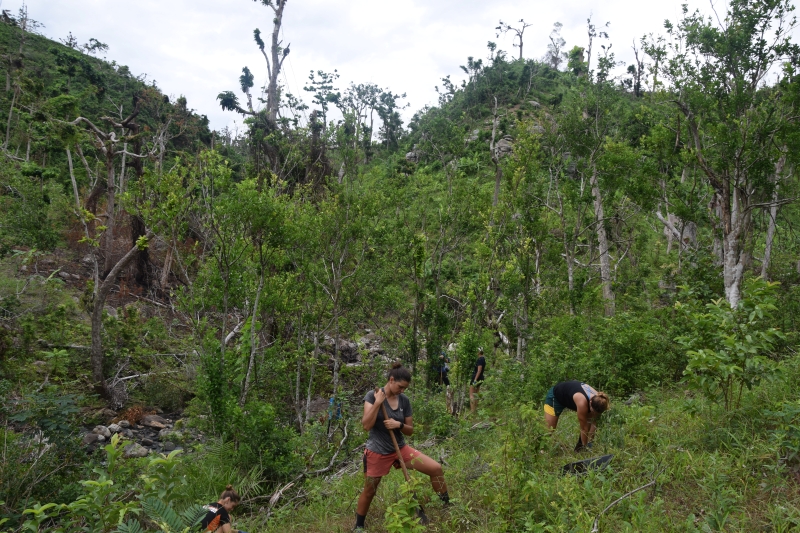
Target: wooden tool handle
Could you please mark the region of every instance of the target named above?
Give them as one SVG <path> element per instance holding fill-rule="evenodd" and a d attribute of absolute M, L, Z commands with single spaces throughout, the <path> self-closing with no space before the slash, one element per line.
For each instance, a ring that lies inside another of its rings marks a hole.
<path fill-rule="evenodd" d="M 398 462 L 399 461 L 405 478 L 407 482 L 410 482 L 410 477 L 407 470 L 404 460 L 403 460 L 397 440 L 393 430 L 389 428 L 389 432 L 397 455 Z M 383 402 L 381 405 L 383 415 L 385 420 L 389 419 L 388 415 L 387 410 Z"/>

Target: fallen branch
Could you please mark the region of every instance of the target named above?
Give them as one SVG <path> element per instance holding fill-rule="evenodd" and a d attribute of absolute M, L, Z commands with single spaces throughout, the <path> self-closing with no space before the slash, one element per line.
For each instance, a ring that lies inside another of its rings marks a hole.
<path fill-rule="evenodd" d="M 270 518 L 272 511 L 275 505 L 283 494 L 283 492 L 294 486 L 295 482 L 289 482 L 281 488 L 276 491 L 271 497 L 269 503 L 268 509 L 266 515 L 266 519 Z"/>
<path fill-rule="evenodd" d="M 239 322 L 229 334 L 225 337 L 224 344 L 227 346 L 234 337 L 236 335 L 239 333 L 245 322 L 244 320 L 240 322 Z"/>
<path fill-rule="evenodd" d="M 164 304 L 148 298 L 135 295 L 134 295 L 137 299 L 142 300 L 160 307 L 168 309 L 170 308 L 169 306 Z"/>
<path fill-rule="evenodd" d="M 138 374 L 116 379 L 116 378 L 112 381 L 114 384 L 125 381 L 138 378 L 145 377 L 153 375 L 157 375 L 170 374 L 180 372 L 177 370 L 173 371 L 153 372 L 150 373 Z"/>
<path fill-rule="evenodd" d="M 87 350 L 91 350 L 91 347 L 86 346 L 74 345 L 69 345 L 51 344 L 43 339 L 39 339 L 38 342 L 40 346 L 45 347 L 51 349 L 66 349 Z"/>
<path fill-rule="evenodd" d="M 599 533 L 599 520 L 602 515 L 616 504 L 630 496 L 642 490 L 655 484 L 656 480 L 655 479 L 650 482 L 625 494 L 610 504 L 597 515 L 594 521 L 593 526 L 591 533 Z"/>

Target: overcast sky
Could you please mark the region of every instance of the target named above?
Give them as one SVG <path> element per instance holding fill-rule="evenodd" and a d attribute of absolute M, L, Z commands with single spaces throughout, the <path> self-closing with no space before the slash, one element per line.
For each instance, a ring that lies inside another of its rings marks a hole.
<path fill-rule="evenodd" d="M 598 25 L 610 22 L 608 33 L 618 60 L 632 62 L 631 43 L 646 33 L 662 34 L 664 19 L 677 20 L 683 0 L 664 0 L 644 3 L 627 0 L 567 0 L 544 2 L 492 0 L 288 0 L 283 25 L 284 44 L 291 43 L 291 53 L 285 63 L 283 81 L 290 92 L 311 101 L 302 89 L 311 69 L 340 72 L 339 89 L 351 83 L 373 82 L 396 93 L 407 93 L 410 106 L 405 119 L 425 105 L 437 102 L 434 88 L 446 74 L 459 81 L 465 76 L 458 66 L 466 63 L 466 56 L 487 57 L 486 43 L 491 40 L 513 57 L 519 54 L 510 35 L 495 37 L 499 19 L 512 24 L 522 18 L 531 25 L 524 33 L 524 57 L 542 58 L 554 22 L 561 22 L 568 49 L 575 45 L 587 46 L 586 19 L 591 15 Z M 262 85 L 266 79 L 266 65 L 252 37 L 254 27 L 271 34 L 272 10 L 251 0 L 27 0 L 30 17 L 45 24 L 42 33 L 53 39 L 63 39 L 71 31 L 81 44 L 93 37 L 109 45 L 107 58 L 128 66 L 134 74 L 147 74 L 167 95 L 186 95 L 190 107 L 210 118 L 212 128 L 218 129 L 241 121 L 234 113 L 221 111 L 215 96 L 223 90 L 238 90 L 238 78 L 244 65 L 249 67 Z M 22 0 L 2 0 L 2 8 L 17 12 Z M 689 2 L 690 7 L 709 11 L 709 2 Z"/>

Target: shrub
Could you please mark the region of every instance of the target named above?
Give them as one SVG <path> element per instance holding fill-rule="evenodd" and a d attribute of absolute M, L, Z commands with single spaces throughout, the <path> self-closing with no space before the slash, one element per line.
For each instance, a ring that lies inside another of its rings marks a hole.
<path fill-rule="evenodd" d="M 694 311 L 691 307 L 677 303 L 676 307 L 685 311 L 694 331 L 689 335 L 680 336 L 676 340 L 687 350 L 688 362 L 685 374 L 690 385 L 700 390 L 710 399 L 723 403 L 726 411 L 739 407 L 743 388 L 750 389 L 760 381 L 772 379 L 778 370 L 777 363 L 769 357 L 778 340 L 785 337 L 778 329 L 770 326 L 771 315 L 775 309 L 777 283 L 771 283 L 757 278 L 745 281 L 744 296 L 735 309 L 731 308 L 725 300 L 717 299 L 706 305 L 707 312 Z"/>

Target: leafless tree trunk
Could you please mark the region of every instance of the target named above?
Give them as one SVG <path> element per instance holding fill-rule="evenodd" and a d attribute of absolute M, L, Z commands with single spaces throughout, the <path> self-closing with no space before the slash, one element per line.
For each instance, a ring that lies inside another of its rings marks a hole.
<path fill-rule="evenodd" d="M 278 81 L 283 62 L 289 53 L 289 44 L 285 48 L 281 47 L 282 42 L 279 38 L 282 22 L 282 18 L 287 0 L 267 0 L 262 3 L 271 7 L 274 13 L 270 52 L 271 56 L 271 62 L 262 47 L 262 52 L 267 62 L 269 80 L 267 90 L 267 114 L 269 119 L 273 124 L 277 119 L 278 112 L 280 105 L 280 96 L 278 92 Z"/>
<path fill-rule="evenodd" d="M 103 237 L 103 254 L 104 260 L 103 273 L 105 277 L 110 272 L 114 265 L 113 248 L 115 231 L 116 215 L 116 207 L 115 203 L 116 195 L 115 169 L 114 164 L 113 147 L 110 147 L 106 159 L 107 182 L 106 187 L 107 200 L 106 209 L 106 219 L 104 224 L 106 227 Z"/>
<path fill-rule="evenodd" d="M 102 282 L 96 279 L 95 291 L 91 319 L 91 357 L 92 377 L 97 393 L 107 400 L 111 400 L 111 393 L 105 380 L 103 363 L 104 359 L 104 352 L 102 342 L 102 318 L 106 299 L 110 291 L 115 284 L 117 277 L 121 272 L 135 257 L 139 247 L 134 246 L 115 264 Z M 153 237 L 153 232 L 149 230 L 145 236 L 146 241 Z"/>
<path fill-rule="evenodd" d="M 762 264 L 761 276 L 764 280 L 768 279 L 768 271 L 771 259 L 772 248 L 776 229 L 776 221 L 778 209 L 779 191 L 779 182 L 785 166 L 786 160 L 785 150 L 784 153 L 776 164 L 774 178 L 774 187 L 770 204 L 768 226 L 766 238 L 764 257 Z"/>
<path fill-rule="evenodd" d="M 258 346 L 257 321 L 260 299 L 264 283 L 264 269 L 262 263 L 260 273 L 259 282 L 253 307 L 253 311 L 251 315 L 250 330 L 250 335 L 251 339 L 250 346 L 250 356 L 239 402 L 239 406 L 243 407 L 246 401 L 247 396 L 249 392 L 251 381 L 251 376 L 254 366 Z"/>
<path fill-rule="evenodd" d="M 502 170 L 499 163 L 499 155 L 495 146 L 497 129 L 499 122 L 497 97 L 495 95 L 494 100 L 492 131 L 490 146 L 491 159 L 495 167 L 495 186 L 492 207 L 496 208 L 499 201 L 500 189 L 502 177 Z"/>
<path fill-rule="evenodd" d="M 305 421 L 308 422 L 310 415 L 310 408 L 315 374 L 319 353 L 319 332 L 314 332 L 314 340 L 313 357 L 307 390 L 305 412 Z"/>
<path fill-rule="evenodd" d="M 598 242 L 601 279 L 605 311 L 605 316 L 613 316 L 615 312 L 614 303 L 615 296 L 612 287 L 609 247 L 605 227 L 605 219 L 601 193 L 596 168 L 593 168 L 591 173 L 590 182 L 594 203 L 596 230 L 596 234 Z"/>
<path fill-rule="evenodd" d="M 5 139 L 3 145 L 3 150 L 5 151 L 7 150 L 10 137 L 10 131 L 14 108 L 19 91 L 18 87 L 15 87 L 10 108 L 7 123 L 6 134 Z"/>
<path fill-rule="evenodd" d="M 171 271 L 173 259 L 174 249 L 175 243 L 173 242 L 168 244 L 161 274 L 160 282 L 160 286 L 162 290 L 166 289 Z"/>

